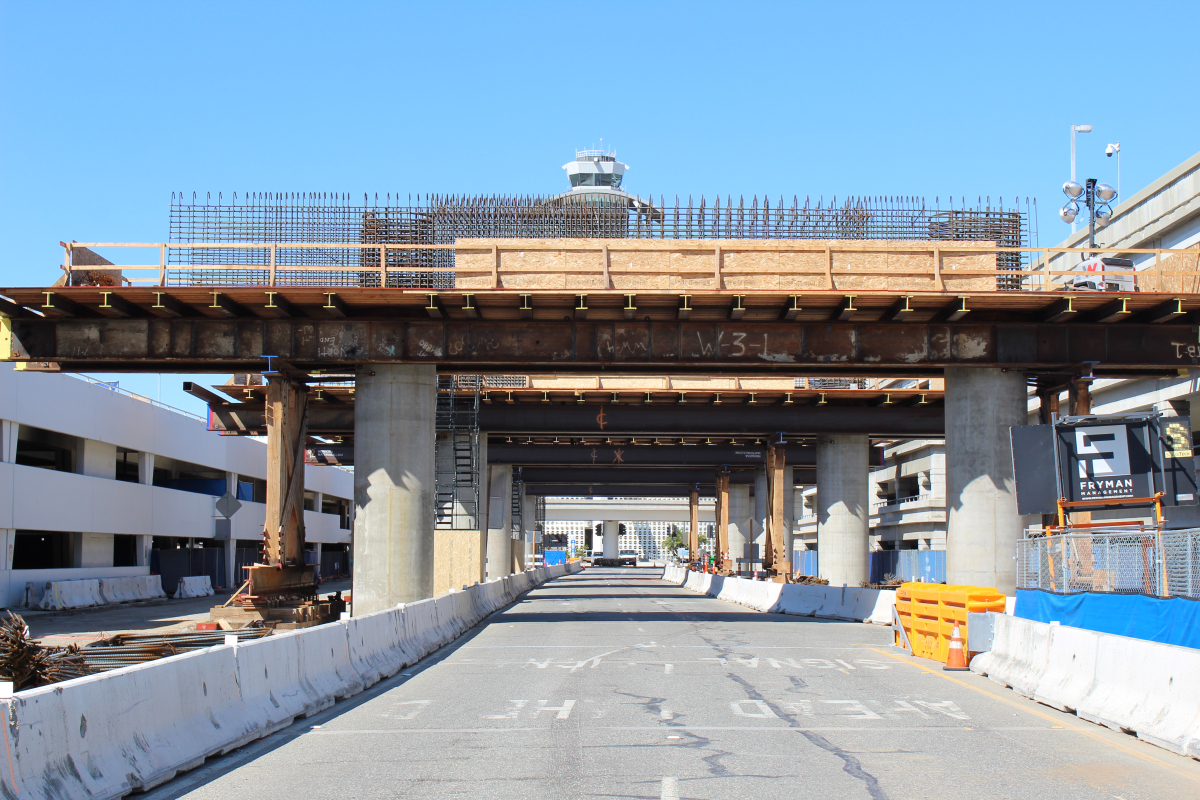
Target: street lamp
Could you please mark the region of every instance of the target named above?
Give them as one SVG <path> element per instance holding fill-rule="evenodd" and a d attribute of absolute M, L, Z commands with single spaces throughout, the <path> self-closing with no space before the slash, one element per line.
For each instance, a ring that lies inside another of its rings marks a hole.
<path fill-rule="evenodd" d="M 1119 195 L 1121 182 L 1121 144 L 1119 140 L 1116 144 L 1112 143 L 1108 144 L 1106 150 L 1106 156 L 1111 158 L 1115 153 L 1117 157 L 1118 185 L 1117 190 Z"/>
<path fill-rule="evenodd" d="M 1117 198 L 1118 192 L 1108 184 L 1100 183 L 1095 179 L 1086 179 L 1085 186 L 1071 180 L 1063 184 L 1063 191 L 1069 200 L 1059 211 L 1060 219 L 1074 227 L 1076 217 L 1080 210 L 1080 199 L 1089 211 L 1089 247 L 1095 249 L 1095 234 L 1097 223 L 1102 227 L 1110 221 L 1112 212 L 1110 203 Z"/>
<path fill-rule="evenodd" d="M 1070 179 L 1073 184 L 1076 180 L 1076 133 L 1088 133 L 1092 132 L 1092 124 L 1085 124 L 1077 125 L 1071 124 L 1070 129 L 1071 153 L 1071 166 Z M 1072 221 L 1072 234 L 1077 230 L 1074 223 Z"/>

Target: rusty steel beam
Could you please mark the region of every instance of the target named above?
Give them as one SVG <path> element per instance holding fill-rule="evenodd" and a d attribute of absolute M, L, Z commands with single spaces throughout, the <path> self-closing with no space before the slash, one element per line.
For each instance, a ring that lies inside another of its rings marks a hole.
<path fill-rule="evenodd" d="M 714 481 L 720 465 L 705 467 L 670 467 L 658 468 L 609 466 L 548 467 L 522 467 L 521 478 L 527 483 L 599 484 L 604 483 L 625 483 L 633 485 L 688 484 Z M 743 469 L 729 472 L 731 484 L 753 484 L 757 470 Z M 815 468 L 802 467 L 797 470 L 801 483 L 805 483 L 804 478 L 811 478 L 808 483 L 815 481 Z"/>
<path fill-rule="evenodd" d="M 1148 322 L 1107 325 L 1081 322 L 1069 325 L 1017 322 L 936 324 L 928 323 L 644 322 L 433 320 L 178 318 L 135 319 L 81 318 L 0 319 L 0 354 L 8 360 L 52 361 L 71 371 L 258 371 L 266 354 L 282 357 L 307 370 L 375 363 L 431 363 L 449 371 L 455 368 L 585 371 L 617 367 L 630 371 L 715 372 L 843 370 L 859 374 L 936 374 L 947 366 L 1001 366 L 1034 370 L 1096 361 L 1097 372 L 1155 368 L 1178 369 L 1200 364 L 1196 327 L 1185 323 L 1160 324 L 1178 317 L 1179 304 L 1173 301 L 1143 317 Z"/>
<path fill-rule="evenodd" d="M 575 404 L 539 404 L 487 405 L 480 407 L 479 420 L 482 431 L 498 434 L 600 435 L 617 436 L 635 435 L 762 436 L 783 432 L 791 436 L 840 433 L 860 433 L 883 437 L 942 437 L 944 433 L 944 408 L 933 404 L 909 406 L 841 406 L 830 404 L 814 406 L 774 406 L 756 407 L 701 404 L 683 405 L 583 405 Z M 226 433 L 258 435 L 265 431 L 265 412 L 261 403 L 210 405 L 210 430 Z M 354 432 L 354 405 L 310 404 L 308 430 L 311 435 L 348 435 Z"/>
<path fill-rule="evenodd" d="M 766 447 L 750 445 L 682 445 L 676 444 L 636 445 L 512 444 L 491 441 L 487 450 L 488 463 L 518 466 L 594 466 L 616 465 L 635 466 L 676 466 L 699 465 L 761 466 L 766 463 Z M 354 448 L 351 444 L 309 446 L 306 457 L 307 463 L 351 466 L 354 462 Z M 792 465 L 815 466 L 815 448 L 810 445 L 792 445 L 787 448 L 788 463 Z"/>
<path fill-rule="evenodd" d="M 713 497 L 715 493 L 715 484 L 710 482 L 698 484 L 676 484 L 642 485 L 607 483 L 585 484 L 525 484 L 525 494 L 558 497 L 634 497 L 638 498 L 657 497 L 688 497 L 695 488 L 701 497 Z"/>

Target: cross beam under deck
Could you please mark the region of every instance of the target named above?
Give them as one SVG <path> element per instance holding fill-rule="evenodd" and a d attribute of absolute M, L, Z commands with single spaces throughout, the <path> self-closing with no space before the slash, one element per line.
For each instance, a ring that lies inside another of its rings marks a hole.
<path fill-rule="evenodd" d="M 100 319 L 0 318 L 0 357 L 15 361 L 54 362 L 67 371 L 261 371 L 268 355 L 284 358 L 300 370 L 343 368 L 374 363 L 426 363 L 448 371 L 513 369 L 518 371 L 595 372 L 608 369 L 665 374 L 690 372 L 729 373 L 795 372 L 914 377 L 941 373 L 948 366 L 1009 367 L 1033 371 L 1094 362 L 1096 376 L 1151 369 L 1178 369 L 1200 364 L 1200 341 L 1195 324 L 1041 324 L 1025 322 L 949 323 L 629 322 L 458 321 L 263 319 Z"/>

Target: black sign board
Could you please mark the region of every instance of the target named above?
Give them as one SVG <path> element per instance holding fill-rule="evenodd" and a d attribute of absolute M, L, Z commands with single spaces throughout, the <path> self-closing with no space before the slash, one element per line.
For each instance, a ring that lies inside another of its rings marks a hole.
<path fill-rule="evenodd" d="M 1161 417 L 1150 413 L 1120 417 L 1068 417 L 1051 426 L 1023 426 L 1011 428 L 1011 437 L 1019 514 L 1056 513 L 1058 497 L 1070 501 L 1110 501 L 1109 505 L 1147 505 L 1147 499 L 1162 491 L 1163 506 L 1197 505 L 1197 485 L 1189 417 Z"/>

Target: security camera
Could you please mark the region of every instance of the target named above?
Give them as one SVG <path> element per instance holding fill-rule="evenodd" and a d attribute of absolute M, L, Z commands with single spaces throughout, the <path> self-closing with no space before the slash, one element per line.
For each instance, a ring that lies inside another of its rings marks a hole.
<path fill-rule="evenodd" d="M 1112 157 L 1116 151 L 1113 145 L 1109 144 L 1106 149 L 1106 157 Z"/>

